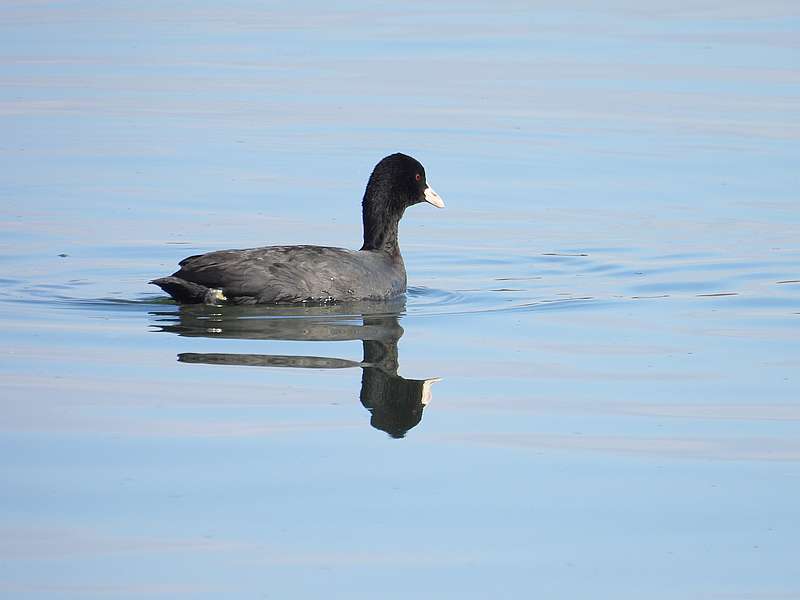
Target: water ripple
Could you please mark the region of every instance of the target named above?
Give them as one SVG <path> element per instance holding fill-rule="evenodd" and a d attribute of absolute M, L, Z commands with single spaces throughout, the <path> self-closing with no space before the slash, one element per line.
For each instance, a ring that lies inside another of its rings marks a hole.
<path fill-rule="evenodd" d="M 755 260 L 738 261 L 715 255 L 683 253 L 649 256 L 645 250 L 595 252 L 572 251 L 509 255 L 489 251 L 465 261 L 463 254 L 454 252 L 428 253 L 414 280 L 423 284 L 410 286 L 406 298 L 390 302 L 373 302 L 324 307 L 271 307 L 276 316 L 305 316 L 321 314 L 404 314 L 423 316 L 493 313 L 505 311 L 522 312 L 558 309 L 586 309 L 611 303 L 649 300 L 699 302 L 723 302 L 738 309 L 757 308 L 792 313 L 800 311 L 800 273 L 792 256 L 778 253 Z M 37 279 L 6 279 L 3 302 L 49 305 L 107 311 L 134 311 L 150 306 L 172 304 L 171 300 L 158 293 L 141 293 L 146 278 L 127 274 L 126 286 L 109 294 L 110 282 L 120 278 L 111 265 L 101 270 L 92 267 L 72 269 L 62 280 L 54 273 L 37 273 Z"/>

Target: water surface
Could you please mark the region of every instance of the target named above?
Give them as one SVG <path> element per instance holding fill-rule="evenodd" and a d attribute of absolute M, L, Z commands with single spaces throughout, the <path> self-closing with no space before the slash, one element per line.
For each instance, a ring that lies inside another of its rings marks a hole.
<path fill-rule="evenodd" d="M 0 364 L 0 595 L 11 598 L 517 598 L 799 598 L 800 476 L 800 212 L 798 203 L 800 15 L 793 3 L 634 4 L 496 5 L 481 2 L 275 7 L 237 3 L 6 2 L 0 20 L 0 258 L 2 357 Z M 213 249 L 293 242 L 359 247 L 361 193 L 374 162 L 394 150 L 419 157 L 448 208 L 412 207 L 400 227 L 411 289 L 395 303 L 307 308 L 177 307 L 145 282 L 172 271 L 180 257 Z"/>

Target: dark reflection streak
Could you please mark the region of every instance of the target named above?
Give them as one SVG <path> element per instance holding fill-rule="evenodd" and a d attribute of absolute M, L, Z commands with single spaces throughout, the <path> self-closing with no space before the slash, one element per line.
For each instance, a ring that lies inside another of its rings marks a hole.
<path fill-rule="evenodd" d="M 151 312 L 156 330 L 188 337 L 304 341 L 345 341 L 362 340 L 363 362 L 329 357 L 226 353 L 180 353 L 177 358 L 181 363 L 313 369 L 338 369 L 360 367 L 362 371 L 360 402 L 371 414 L 371 425 L 395 438 L 401 438 L 421 421 L 423 411 L 430 399 L 431 385 L 439 379 L 414 380 L 398 376 L 398 342 L 403 333 L 398 317 L 405 307 L 403 302 L 391 304 L 382 303 L 378 306 L 367 305 L 358 307 L 362 312 L 354 311 L 354 307 L 315 307 L 301 308 L 181 306 L 175 311 Z"/>
<path fill-rule="evenodd" d="M 344 359 L 306 356 L 272 355 L 244 354 L 205 353 L 182 353 L 178 355 L 178 361 L 186 363 L 222 365 L 276 367 L 326 369 L 336 369 L 358 367 L 363 365 L 359 362 Z"/>

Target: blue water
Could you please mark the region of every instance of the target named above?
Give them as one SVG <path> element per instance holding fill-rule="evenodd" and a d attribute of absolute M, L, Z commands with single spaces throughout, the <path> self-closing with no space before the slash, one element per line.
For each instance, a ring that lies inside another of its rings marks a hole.
<path fill-rule="evenodd" d="M 178 598 L 800 598 L 800 378 L 800 12 L 794 3 L 612 4 L 432 3 L 271 6 L 253 2 L 44 2 L 6 2 L 0 9 L 0 514 L 0 597 L 17 599 Z M 410 287 L 406 300 L 384 305 L 314 308 L 177 307 L 146 282 L 188 255 L 220 248 L 299 243 L 359 247 L 362 188 L 377 159 L 399 150 L 419 158 L 448 208 L 412 207 L 400 227 Z"/>

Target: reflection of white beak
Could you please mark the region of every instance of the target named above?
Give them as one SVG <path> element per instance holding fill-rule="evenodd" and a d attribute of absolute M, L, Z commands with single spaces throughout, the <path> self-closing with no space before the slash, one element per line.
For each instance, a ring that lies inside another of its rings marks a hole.
<path fill-rule="evenodd" d="M 444 208 L 445 204 L 441 197 L 429 186 L 425 189 L 424 194 L 425 201 L 429 203 L 438 208 Z"/>
<path fill-rule="evenodd" d="M 433 378 L 424 380 L 422 390 L 421 404 L 424 406 L 428 405 L 431 399 L 431 388 L 432 384 L 441 381 L 441 378 Z"/>

